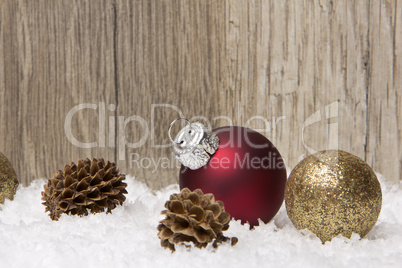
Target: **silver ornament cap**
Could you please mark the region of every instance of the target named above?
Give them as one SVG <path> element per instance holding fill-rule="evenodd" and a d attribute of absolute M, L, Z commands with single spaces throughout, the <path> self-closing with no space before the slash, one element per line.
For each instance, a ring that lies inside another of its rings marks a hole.
<path fill-rule="evenodd" d="M 169 137 L 173 144 L 173 152 L 176 158 L 185 166 L 193 170 L 199 169 L 207 164 L 214 153 L 215 153 L 219 146 L 219 138 L 210 130 L 202 124 L 198 122 L 190 122 L 184 118 L 178 118 L 170 124 L 168 133 Z M 180 130 L 174 139 L 172 139 L 171 132 L 173 125 L 181 120 L 187 121 L 187 125 Z"/>

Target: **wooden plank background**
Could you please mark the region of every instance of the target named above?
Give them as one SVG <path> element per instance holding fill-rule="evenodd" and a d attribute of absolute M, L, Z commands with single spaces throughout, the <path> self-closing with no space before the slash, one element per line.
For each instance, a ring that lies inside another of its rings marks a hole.
<path fill-rule="evenodd" d="M 21 182 L 27 184 L 34 179 L 47 177 L 67 163 L 83 158 L 99 156 L 116 161 L 123 172 L 131 174 L 156 189 L 178 181 L 178 170 L 168 147 L 154 146 L 168 144 L 167 129 L 170 122 L 179 116 L 178 108 L 185 117 L 205 116 L 216 127 L 232 123 L 258 129 L 276 144 L 290 170 L 311 151 L 338 147 L 359 156 L 392 181 L 400 181 L 402 171 L 402 2 L 397 0 L 348 1 L 304 0 L 275 1 L 211 0 L 188 1 L 170 0 L 105 0 L 97 1 L 75 0 L 3 0 L 0 6 L 0 150 L 11 160 Z M 74 145 L 65 130 L 66 115 L 77 105 L 86 103 L 93 107 L 77 111 L 67 129 L 79 142 L 97 142 L 96 148 L 80 148 Z M 124 138 L 131 143 L 145 142 L 138 148 L 131 148 L 120 141 Z M 160 163 L 156 168 L 152 161 Z"/>

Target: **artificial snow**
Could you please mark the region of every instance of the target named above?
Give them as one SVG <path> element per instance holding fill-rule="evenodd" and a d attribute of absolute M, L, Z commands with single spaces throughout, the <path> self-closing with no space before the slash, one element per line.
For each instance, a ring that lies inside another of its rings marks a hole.
<path fill-rule="evenodd" d="M 262 224 L 251 231 L 247 225 L 241 225 L 239 221 L 231 220 L 229 231 L 223 232 L 227 236 L 235 236 L 239 238 L 238 244 L 233 247 L 228 244 L 220 245 L 217 250 L 210 247 L 203 249 L 178 247 L 175 253 L 161 247 L 156 228 L 160 219 L 164 218 L 159 214 L 171 194 L 179 191 L 178 185 L 172 185 L 160 191 L 154 191 L 127 175 L 128 191 L 126 203 L 113 210 L 112 214 L 101 213 L 84 217 L 62 215 L 59 221 L 52 221 L 44 211 L 44 207 L 41 203 L 41 193 L 45 180 L 36 180 L 28 187 L 20 186 L 13 201 L 6 200 L 5 204 L 0 206 L 0 267 L 178 267 L 396 267 L 402 264 L 402 185 L 394 185 L 386 182 L 381 175 L 377 174 L 382 186 L 383 200 L 382 210 L 377 224 L 363 240 L 356 234 L 350 239 L 339 236 L 323 245 L 315 235 L 305 230 L 301 232 L 295 229 L 287 216 L 284 204 L 274 219 L 269 224 Z"/>

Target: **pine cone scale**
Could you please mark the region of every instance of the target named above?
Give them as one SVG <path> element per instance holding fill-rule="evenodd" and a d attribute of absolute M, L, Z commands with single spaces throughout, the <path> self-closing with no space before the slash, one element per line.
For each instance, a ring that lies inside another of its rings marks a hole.
<path fill-rule="evenodd" d="M 116 168 L 113 166 L 107 170 L 104 176 L 104 181 L 108 181 L 112 179 L 113 178 L 113 174 L 116 172 Z"/>
<path fill-rule="evenodd" d="M 173 201 L 169 203 L 168 208 L 169 209 L 174 213 L 180 214 L 184 214 L 185 212 L 184 207 L 182 202 L 175 200 L 173 200 Z"/>
<path fill-rule="evenodd" d="M 190 213 L 189 216 L 196 220 L 198 222 L 202 222 L 204 219 L 206 214 L 205 210 L 200 207 L 195 205 L 196 206 L 191 207 L 190 211 L 188 212 Z"/>
<path fill-rule="evenodd" d="M 98 172 L 99 168 L 99 167 L 97 163 L 97 162 L 92 161 L 90 171 L 91 176 L 93 176 Z"/>
<path fill-rule="evenodd" d="M 74 183 L 75 182 L 73 178 L 69 175 L 67 175 L 64 183 L 64 187 L 68 187 Z"/>
<path fill-rule="evenodd" d="M 85 168 L 81 168 L 80 170 L 79 168 L 79 171 L 77 175 L 78 180 L 80 181 L 87 176 L 88 173 L 86 169 Z"/>
<path fill-rule="evenodd" d="M 103 181 L 104 175 L 105 175 L 105 171 L 106 170 L 102 169 L 100 170 L 95 174 L 94 179 L 101 180 L 99 181 Z"/>
<path fill-rule="evenodd" d="M 74 191 L 69 188 L 67 188 L 63 190 L 62 194 L 61 194 L 63 199 L 65 199 L 72 198 L 74 195 Z"/>
<path fill-rule="evenodd" d="M 226 212 L 223 212 L 219 215 L 218 220 L 219 222 L 223 224 L 227 224 L 230 220 L 230 214 Z"/>
<path fill-rule="evenodd" d="M 73 171 L 69 165 L 65 165 L 64 172 L 64 173 L 66 177 L 71 175 L 73 172 Z"/>

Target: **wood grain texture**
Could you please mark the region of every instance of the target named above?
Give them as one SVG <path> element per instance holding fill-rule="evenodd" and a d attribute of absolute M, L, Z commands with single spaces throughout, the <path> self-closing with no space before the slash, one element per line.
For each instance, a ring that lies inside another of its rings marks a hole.
<path fill-rule="evenodd" d="M 278 147 L 290 170 L 311 151 L 337 147 L 363 158 L 376 170 L 395 182 L 401 180 L 402 168 L 402 2 L 397 0 L 354 1 L 340 0 L 271 1 L 213 0 L 184 1 L 110 0 L 94 1 L 6 0 L 0 2 L 0 149 L 11 161 L 21 182 L 26 184 L 35 179 L 47 177 L 67 163 L 86 157 L 101 157 L 116 161 L 121 170 L 157 189 L 178 181 L 178 170 L 168 147 L 167 126 L 181 113 L 188 118 L 205 117 L 216 127 L 232 123 L 258 129 Z M 71 133 L 79 142 L 97 142 L 95 148 L 80 148 L 72 144 L 65 130 L 66 116 L 74 106 L 86 103 L 94 107 L 80 110 L 72 118 Z"/>

